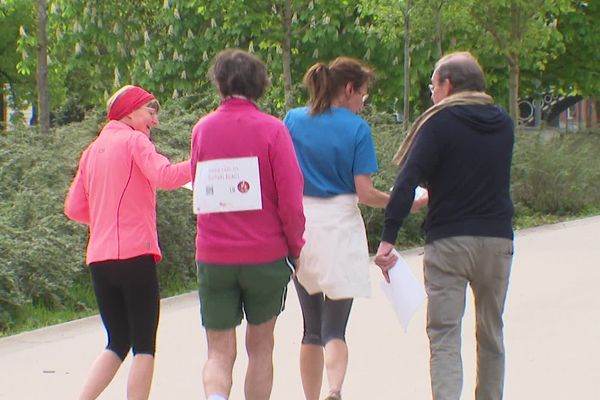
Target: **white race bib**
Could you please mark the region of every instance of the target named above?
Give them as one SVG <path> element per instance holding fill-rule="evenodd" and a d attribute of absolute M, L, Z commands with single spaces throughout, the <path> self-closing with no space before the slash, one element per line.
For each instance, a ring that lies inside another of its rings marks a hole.
<path fill-rule="evenodd" d="M 256 210 L 262 209 L 262 203 L 258 157 L 244 157 L 242 158 L 216 159 L 197 163 L 194 185 L 193 202 L 193 209 L 195 214 L 200 214 L 224 212 Z"/>

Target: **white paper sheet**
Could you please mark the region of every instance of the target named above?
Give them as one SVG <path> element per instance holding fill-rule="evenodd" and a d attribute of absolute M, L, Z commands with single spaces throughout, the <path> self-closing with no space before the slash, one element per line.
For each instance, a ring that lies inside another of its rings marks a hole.
<path fill-rule="evenodd" d="M 427 296 L 421 283 L 417 280 L 404 259 L 394 250 L 395 254 L 399 257 L 396 263 L 389 271 L 390 283 L 383 281 L 381 286 L 383 291 L 393 307 L 404 331 L 407 332 L 409 322 L 412 317 L 418 308 Z"/>
<path fill-rule="evenodd" d="M 422 197 L 426 194 L 427 194 L 427 190 L 420 186 L 418 186 L 415 188 L 415 192 L 414 199 L 416 200 Z"/>
<path fill-rule="evenodd" d="M 195 214 L 215 213 L 224 212 L 256 210 L 262 209 L 262 203 L 258 157 L 243 157 L 239 158 L 220 159 L 198 162 L 194 181 L 193 208 Z"/>

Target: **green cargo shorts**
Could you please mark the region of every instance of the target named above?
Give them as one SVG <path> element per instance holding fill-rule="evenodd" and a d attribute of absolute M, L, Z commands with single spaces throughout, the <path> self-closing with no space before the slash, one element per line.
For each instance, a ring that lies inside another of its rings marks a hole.
<path fill-rule="evenodd" d="M 293 272 L 285 258 L 270 263 L 245 265 L 225 265 L 209 264 L 196 260 L 201 308 L 202 324 L 206 329 L 219 330 L 234 328 L 240 324 L 244 313 L 249 324 L 257 325 L 263 323 L 280 314 L 284 309 L 287 292 L 287 285 Z"/>

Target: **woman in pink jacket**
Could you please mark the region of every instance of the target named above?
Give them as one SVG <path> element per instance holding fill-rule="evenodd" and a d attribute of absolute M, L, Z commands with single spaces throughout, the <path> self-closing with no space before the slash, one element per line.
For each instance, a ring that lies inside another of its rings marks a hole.
<path fill-rule="evenodd" d="M 108 344 L 93 365 L 80 394 L 80 400 L 97 398 L 111 381 L 131 348 L 134 355 L 127 386 L 127 399 L 148 399 L 154 366 L 155 342 L 159 316 L 159 294 L 156 265 L 161 258 L 156 229 L 156 189 L 175 189 L 191 180 L 190 163 L 186 161 L 172 165 L 168 159 L 157 152 L 149 137 L 151 129 L 159 123 L 157 116 L 160 106 L 153 95 L 138 87 L 128 85 L 117 91 L 107 102 L 108 122 L 97 137 L 82 154 L 76 175 L 70 187 L 65 203 L 65 213 L 70 219 L 89 226 L 89 239 L 85 261 L 89 264 L 99 310 L 108 336 Z"/>

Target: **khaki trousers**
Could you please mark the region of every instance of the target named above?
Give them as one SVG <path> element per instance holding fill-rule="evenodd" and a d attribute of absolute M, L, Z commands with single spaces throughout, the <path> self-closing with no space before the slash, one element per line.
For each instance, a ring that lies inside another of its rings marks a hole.
<path fill-rule="evenodd" d="M 458 236 L 437 240 L 425 246 L 424 269 L 425 286 L 428 297 L 427 320 L 427 332 L 430 342 L 430 369 L 433 400 L 459 400 L 462 390 L 463 374 L 461 352 L 461 324 L 465 308 L 466 288 L 469 283 L 474 293 L 476 317 L 477 359 L 477 377 L 475 395 L 476 400 L 502 400 L 504 382 L 505 352 L 503 341 L 503 322 L 502 318 L 508 285 L 513 254 L 513 240 L 501 238 L 470 236 Z"/>

